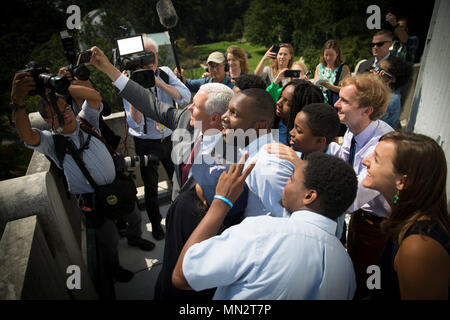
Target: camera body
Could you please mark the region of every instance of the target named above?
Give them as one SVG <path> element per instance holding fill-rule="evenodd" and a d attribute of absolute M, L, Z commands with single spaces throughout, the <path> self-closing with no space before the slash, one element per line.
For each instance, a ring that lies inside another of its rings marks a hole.
<path fill-rule="evenodd" d="M 113 49 L 114 55 L 119 51 L 119 58 L 114 57 L 115 64 L 121 72 L 126 71 L 129 73 L 131 79 L 147 89 L 155 86 L 155 78 L 154 71 L 150 69 L 144 69 L 144 67 L 155 63 L 156 58 L 153 52 L 145 52 L 144 49 L 142 36 L 134 36 L 117 40 L 118 49 Z"/>
<path fill-rule="evenodd" d="M 89 80 L 90 76 L 90 71 L 86 66 L 82 65 L 75 65 L 70 64 L 67 69 L 71 74 L 73 78 L 74 77 L 75 77 L 80 80 L 85 81 Z"/>
<path fill-rule="evenodd" d="M 285 77 L 298 78 L 300 77 L 301 71 L 299 70 L 286 70 L 284 73 L 284 75 Z"/>
<path fill-rule="evenodd" d="M 52 90 L 59 94 L 63 95 L 67 93 L 70 85 L 70 81 L 66 77 L 62 75 L 57 75 L 49 74 L 46 68 L 42 67 L 36 61 L 31 61 L 26 65 L 24 69 L 18 72 L 27 72 L 34 78 L 35 84 L 36 89 L 29 92 L 29 96 L 36 95 L 44 95 L 47 88 Z"/>
<path fill-rule="evenodd" d="M 280 46 L 276 44 L 274 44 L 272 50 L 271 48 L 271 52 L 278 54 L 279 50 L 280 50 Z"/>
<path fill-rule="evenodd" d="M 72 76 L 80 80 L 85 81 L 89 80 L 90 74 L 90 70 L 83 64 L 90 60 L 92 53 L 90 50 L 85 51 L 77 55 L 76 52 L 73 37 L 68 34 L 67 30 L 60 33 L 62 43 L 65 55 L 70 64 L 69 63 L 68 70 Z"/>

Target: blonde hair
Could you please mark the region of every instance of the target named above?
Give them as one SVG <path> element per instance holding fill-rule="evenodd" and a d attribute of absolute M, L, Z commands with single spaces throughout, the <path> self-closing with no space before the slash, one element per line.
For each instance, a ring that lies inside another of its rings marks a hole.
<path fill-rule="evenodd" d="M 354 75 L 347 77 L 341 83 L 342 87 L 353 85 L 356 87 L 357 91 L 356 95 L 358 102 L 360 108 L 368 107 L 372 107 L 373 111 L 370 116 L 370 120 L 374 121 L 380 118 L 385 113 L 391 97 L 391 91 L 384 81 L 382 81 L 380 77 L 374 74 L 368 73 Z"/>
<path fill-rule="evenodd" d="M 298 65 L 302 71 L 304 75 L 305 74 L 308 72 L 308 69 L 306 65 L 303 57 L 299 57 L 301 58 L 297 61 L 294 61 L 292 65 Z"/>
<path fill-rule="evenodd" d="M 229 53 L 233 55 L 239 62 L 240 64 L 241 72 L 244 73 L 248 74 L 250 70 L 246 52 L 241 48 L 237 46 L 231 46 L 227 48 L 227 54 Z"/>
<path fill-rule="evenodd" d="M 287 67 L 289 70 L 292 66 L 295 58 L 294 55 L 294 49 L 292 45 L 287 43 L 283 43 L 279 45 L 280 49 L 283 48 L 287 48 L 291 56 L 291 57 L 288 63 L 288 67 Z M 277 76 L 280 70 L 278 63 L 278 59 L 273 59 L 271 62 L 270 67 L 272 74 L 275 78 Z"/>

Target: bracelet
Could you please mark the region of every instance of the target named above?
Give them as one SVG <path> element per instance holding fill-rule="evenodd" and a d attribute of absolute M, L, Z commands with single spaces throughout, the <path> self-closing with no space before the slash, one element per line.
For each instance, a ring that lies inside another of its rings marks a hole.
<path fill-rule="evenodd" d="M 233 203 L 228 199 L 222 196 L 218 195 L 214 195 L 214 197 L 212 198 L 216 199 L 221 200 L 230 206 L 230 210 L 233 206 Z"/>

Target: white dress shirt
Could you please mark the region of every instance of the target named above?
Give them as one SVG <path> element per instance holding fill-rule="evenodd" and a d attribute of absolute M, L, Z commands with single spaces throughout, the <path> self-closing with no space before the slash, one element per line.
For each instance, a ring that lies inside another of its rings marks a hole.
<path fill-rule="evenodd" d="M 183 273 L 190 286 L 196 291 L 217 287 L 214 299 L 218 300 L 241 299 L 249 300 L 270 299 L 352 299 L 356 286 L 354 270 L 351 260 L 341 243 L 335 236 L 336 222 L 322 215 L 309 211 L 296 211 L 287 219 L 266 216 L 248 217 L 242 223 L 226 229 L 222 234 L 193 245 L 187 251 L 183 261 Z"/>
<path fill-rule="evenodd" d="M 356 143 L 355 155 L 353 165 L 354 169 L 358 179 L 358 188 L 357 195 L 354 202 L 347 210 L 348 214 L 360 209 L 366 211 L 376 216 L 387 218 L 390 211 L 390 206 L 381 194 L 375 190 L 366 188 L 361 184 L 367 173 L 367 168 L 362 164 L 362 160 L 366 157 L 372 155 L 381 136 L 394 130 L 390 126 L 383 121 L 379 120 L 370 123 L 368 127 L 355 137 Z M 332 142 L 329 148 L 330 154 L 334 155 L 346 161 L 348 161 L 353 134 L 347 129 L 342 146 L 340 146 L 336 143 Z"/>
<path fill-rule="evenodd" d="M 244 167 L 244 171 L 250 163 L 256 160 L 256 164 L 252 171 L 247 178 L 246 182 L 249 189 L 248 202 L 244 215 L 246 217 L 262 215 L 269 215 L 277 217 L 288 217 L 290 213 L 281 205 L 282 192 L 287 182 L 291 176 L 295 167 L 291 162 L 280 158 L 273 154 L 269 154 L 264 147 L 266 144 L 276 142 L 271 133 L 259 137 L 245 148 L 241 150 L 241 154 L 249 150 L 249 156 Z"/>

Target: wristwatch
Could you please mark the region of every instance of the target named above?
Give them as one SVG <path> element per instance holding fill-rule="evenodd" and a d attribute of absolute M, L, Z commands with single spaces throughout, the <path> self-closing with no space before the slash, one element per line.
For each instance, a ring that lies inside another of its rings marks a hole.
<path fill-rule="evenodd" d="M 9 106 L 12 111 L 17 110 L 24 109 L 25 107 L 25 105 L 21 105 L 21 106 L 14 104 L 16 103 L 11 102 L 9 105 Z"/>

